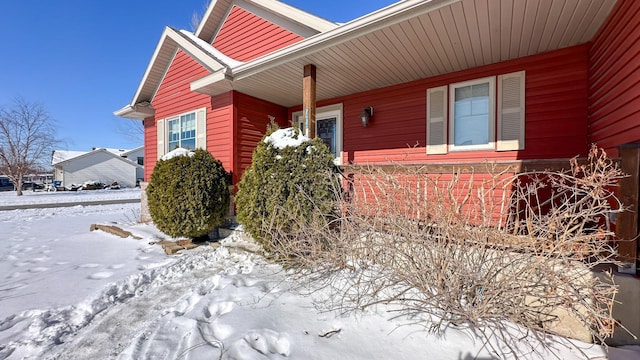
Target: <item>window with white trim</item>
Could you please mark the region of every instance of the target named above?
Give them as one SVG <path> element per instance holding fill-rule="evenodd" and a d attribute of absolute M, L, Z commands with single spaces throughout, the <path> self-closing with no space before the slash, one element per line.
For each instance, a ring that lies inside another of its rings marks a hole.
<path fill-rule="evenodd" d="M 177 148 L 183 148 L 191 150 L 195 149 L 196 135 L 196 116 L 195 112 L 192 112 L 173 118 L 167 120 L 168 134 L 168 150 L 170 151 Z"/>
<path fill-rule="evenodd" d="M 494 136 L 495 78 L 491 77 L 450 85 L 450 118 L 449 147 L 450 151 L 461 150 L 482 150 L 494 148 Z"/>
<path fill-rule="evenodd" d="M 181 114 L 157 121 L 157 140 L 158 158 L 171 151 L 179 147 L 192 150 L 197 148 L 206 149 L 206 108 L 202 108 L 197 110 Z"/>
<path fill-rule="evenodd" d="M 334 162 L 339 165 L 341 163 L 342 143 L 342 104 L 337 104 L 316 109 L 316 134 L 325 144 L 335 156 Z M 298 128 L 305 134 L 307 134 L 305 121 L 302 110 L 293 114 L 293 123 L 298 125 Z"/>
<path fill-rule="evenodd" d="M 445 154 L 450 151 L 487 150 L 506 151 L 524 149 L 525 81 L 525 71 L 512 73 L 473 80 L 427 89 L 427 154 Z"/>

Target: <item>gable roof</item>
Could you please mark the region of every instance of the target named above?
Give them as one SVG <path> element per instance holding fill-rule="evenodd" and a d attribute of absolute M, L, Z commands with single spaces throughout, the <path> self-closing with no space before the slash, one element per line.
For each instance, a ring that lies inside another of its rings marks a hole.
<path fill-rule="evenodd" d="M 196 37 L 203 39 L 209 43 L 212 43 L 222 24 L 234 5 L 238 6 L 259 16 L 269 21 L 305 38 L 316 34 L 330 30 L 338 26 L 338 24 L 321 18 L 281 2 L 272 0 L 213 0 L 207 9 L 200 24 L 195 32 Z"/>
<path fill-rule="evenodd" d="M 398 84 L 581 44 L 590 41 L 611 11 L 617 0 L 548 1 L 535 3 L 525 0 L 499 1 L 453 0 L 403 0 L 344 24 L 330 27 L 301 41 L 250 61 L 238 64 L 219 64 L 225 67 L 191 83 L 191 90 L 213 96 L 233 90 L 288 107 L 302 103 L 302 88 L 301 71 L 306 64 L 315 64 L 317 69 L 316 95 L 318 101 Z M 273 0 L 214 0 L 208 9 L 205 18 L 196 32 L 200 39 L 213 37 L 217 29 L 213 24 L 220 25 L 224 18 L 222 9 L 245 4 L 280 7 L 285 5 Z M 138 111 L 139 101 L 150 101 L 150 96 L 140 96 L 140 88 L 128 110 L 116 112 L 118 116 L 142 118 L 153 114 Z M 140 87 L 150 87 L 146 74 Z"/>
<path fill-rule="evenodd" d="M 85 157 L 92 156 L 97 153 L 105 153 L 112 157 L 120 159 L 138 167 L 143 168 L 135 162 L 124 157 L 125 155 L 138 150 L 142 147 L 137 148 L 128 150 L 124 149 L 115 149 L 99 148 L 89 152 L 79 151 L 55 150 L 52 155 L 52 166 L 58 165 L 70 162 Z"/>
<path fill-rule="evenodd" d="M 330 22 L 275 0 L 212 0 L 198 28 L 195 33 L 166 27 L 163 32 L 131 103 L 113 113 L 117 116 L 135 119 L 143 119 L 154 115 L 155 111 L 151 105 L 152 100 L 162 81 L 178 49 L 182 50 L 208 70 L 218 79 L 224 79 L 230 68 L 239 66 L 241 63 L 224 55 L 210 44 L 234 6 L 239 6 L 252 12 L 304 38 L 337 27 L 336 23 Z"/>
<path fill-rule="evenodd" d="M 132 149 L 127 150 L 123 150 L 118 154 L 122 157 L 125 157 L 132 153 L 143 150 L 144 148 L 143 144 L 142 146 L 137 147 Z"/>
<path fill-rule="evenodd" d="M 113 113 L 117 116 L 128 117 L 136 119 L 153 116 L 154 111 L 150 103 L 175 55 L 179 48 L 188 54 L 201 65 L 212 73 L 224 72 L 232 65 L 236 66 L 240 63 L 227 57 L 216 50 L 210 45 L 186 31 L 178 31 L 169 27 L 165 27 L 160 39 L 131 104 L 127 105 Z"/>
<path fill-rule="evenodd" d="M 50 164 L 54 165 L 85 154 L 88 152 L 82 151 L 74 151 L 58 150 L 54 150 L 52 156 L 52 163 Z"/>

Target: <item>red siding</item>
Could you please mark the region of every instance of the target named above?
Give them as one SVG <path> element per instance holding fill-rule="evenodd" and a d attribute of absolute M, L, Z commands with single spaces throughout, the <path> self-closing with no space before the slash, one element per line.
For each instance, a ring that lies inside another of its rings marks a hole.
<path fill-rule="evenodd" d="M 145 179 L 149 180 L 157 159 L 157 130 L 155 120 L 164 119 L 206 107 L 207 119 L 207 149 L 217 159 L 221 161 L 225 169 L 229 170 L 233 168 L 232 143 L 232 97 L 230 92 L 213 98 L 207 95 L 193 92 L 189 89 L 191 82 L 210 73 L 185 53 L 179 50 L 173 60 L 153 100 L 152 104 L 156 111 L 155 119 L 151 118 L 145 121 Z"/>
<path fill-rule="evenodd" d="M 234 167 L 233 158 L 233 99 L 232 92 L 228 92 L 211 98 L 210 106 L 207 110 L 207 150 L 217 159 L 221 161 L 226 171 L 232 171 Z"/>
<path fill-rule="evenodd" d="M 594 39 L 590 48 L 589 61 L 589 124 L 588 133 L 590 142 L 594 142 L 606 150 L 609 156 L 618 156 L 617 145 L 631 142 L 640 141 L 640 35 L 640 1 L 634 0 L 619 0 L 609 18 Z"/>
<path fill-rule="evenodd" d="M 241 61 L 249 61 L 256 58 L 302 40 L 303 38 L 285 29 L 236 6 L 234 6 L 219 32 L 216 36 L 213 42 L 213 46 L 224 54 L 234 59 Z"/>
<path fill-rule="evenodd" d="M 153 107 L 156 111 L 155 115 L 156 119 L 162 119 L 198 109 L 209 105 L 210 96 L 190 91 L 190 83 L 209 74 L 209 71 L 204 68 L 183 51 L 178 50 L 152 102 Z"/>
<path fill-rule="evenodd" d="M 157 157 L 157 132 L 155 122 L 155 118 L 151 117 L 143 120 L 144 132 L 144 159 L 145 157 L 144 166 L 144 181 L 150 181 L 150 176 L 154 167 L 156 162 Z"/>
<path fill-rule="evenodd" d="M 541 159 L 564 158 L 587 154 L 587 120 L 588 44 L 467 70 L 321 102 L 317 106 L 343 102 L 343 163 L 376 164 L 397 161 L 405 163 L 470 162 L 489 160 Z M 526 129 L 525 151 L 484 151 L 450 152 L 445 155 L 426 155 L 426 89 L 462 81 L 508 73 L 526 70 Z M 374 115 L 369 126 L 363 129 L 358 116 L 365 106 L 374 106 Z M 300 109 L 296 107 L 289 112 Z"/>
<path fill-rule="evenodd" d="M 235 153 L 234 184 L 238 181 L 245 169 L 251 165 L 253 151 L 257 144 L 265 134 L 267 126 L 270 122 L 270 116 L 274 117 L 274 121 L 281 126 L 287 126 L 287 109 L 278 105 L 243 94 L 235 92 L 235 100 L 237 115 L 235 145 Z"/>

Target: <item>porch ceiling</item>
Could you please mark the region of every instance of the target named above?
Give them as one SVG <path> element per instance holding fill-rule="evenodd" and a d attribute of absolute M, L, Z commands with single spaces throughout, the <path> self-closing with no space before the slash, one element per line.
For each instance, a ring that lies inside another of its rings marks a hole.
<path fill-rule="evenodd" d="M 339 28 L 335 29 L 338 35 L 325 41 L 318 35 L 302 41 L 310 43 L 308 47 L 294 45 L 281 50 L 282 55 L 277 61 L 261 58 L 254 60 L 255 68 L 249 62 L 245 68 L 234 73 L 224 84 L 218 83 L 199 84 L 197 91 L 215 95 L 232 88 L 238 91 L 288 107 L 302 104 L 302 71 L 305 64 L 315 64 L 317 68 L 317 100 L 323 100 L 480 66 L 589 42 L 605 20 L 615 4 L 616 0 L 462 0 L 441 2 L 445 5 L 411 15 L 397 16 L 391 12 L 387 19 L 372 13 L 371 18 L 378 23 L 364 31 L 354 31 L 352 35 L 342 36 Z M 369 15 L 351 22 L 362 22 L 364 28 Z"/>

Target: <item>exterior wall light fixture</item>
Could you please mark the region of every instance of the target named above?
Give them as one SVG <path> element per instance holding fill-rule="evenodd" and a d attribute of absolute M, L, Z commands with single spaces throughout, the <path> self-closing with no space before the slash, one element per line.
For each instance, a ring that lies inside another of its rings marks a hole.
<path fill-rule="evenodd" d="M 373 107 L 371 106 L 367 107 L 365 107 L 362 111 L 360 115 L 360 117 L 363 127 L 367 127 L 373 114 Z"/>

